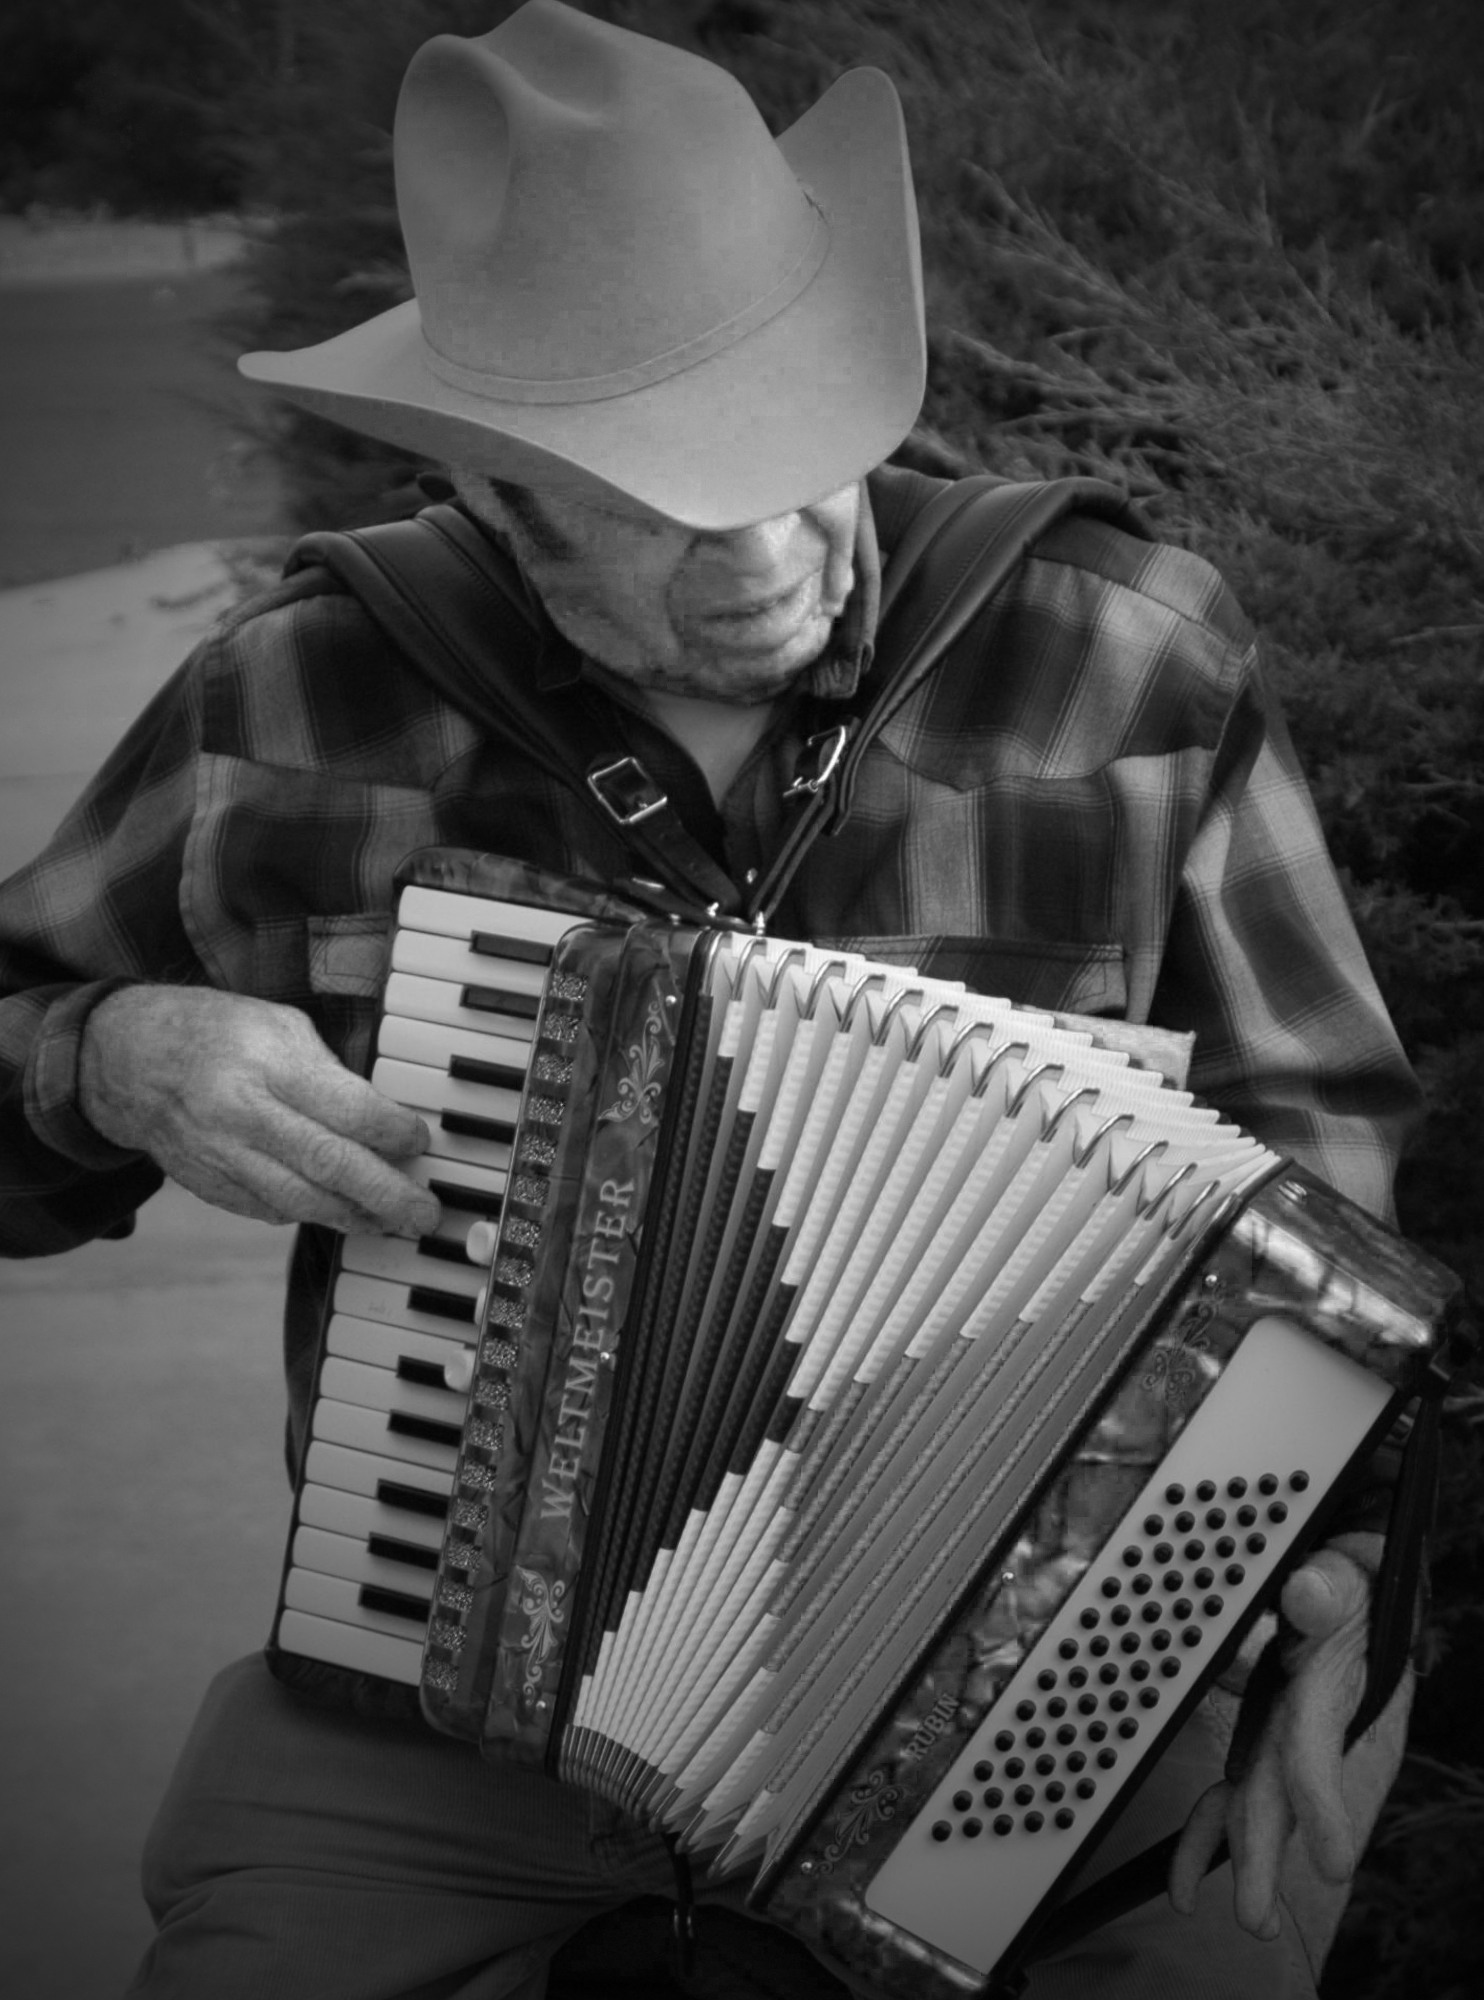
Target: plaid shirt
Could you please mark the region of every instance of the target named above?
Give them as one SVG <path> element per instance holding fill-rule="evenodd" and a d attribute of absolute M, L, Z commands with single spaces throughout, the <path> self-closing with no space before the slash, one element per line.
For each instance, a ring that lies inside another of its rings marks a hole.
<path fill-rule="evenodd" d="M 1214 571 L 1190 553 L 1141 542 L 1087 515 L 1053 528 L 992 605 L 892 719 L 863 762 L 852 812 L 842 831 L 816 842 L 771 926 L 778 934 L 835 941 L 1035 1004 L 1195 1030 L 1194 1089 L 1373 1209 L 1386 1211 L 1397 1144 L 1414 1106 L 1415 1088 L 1366 966 L 1282 726 L 1262 691 L 1251 632 Z M 411 849 L 430 843 L 483 848 L 592 877 L 627 873 L 632 863 L 581 802 L 454 709 L 412 670 L 351 599 L 317 569 L 302 572 L 225 621 L 151 703 L 38 860 L 0 889 L 0 1248 L 17 1255 L 55 1252 L 123 1223 L 160 1182 L 151 1163 L 118 1151 L 88 1127 L 76 1105 L 76 1058 L 86 1013 L 121 980 L 201 982 L 302 1007 L 345 1062 L 363 1066 L 372 1040 L 394 869 Z M 869 657 L 875 543 L 867 524 L 849 639 L 795 710 L 782 717 L 716 810 L 691 760 L 549 635 L 540 680 L 548 699 L 598 703 L 619 745 L 641 755 L 695 833 L 738 880 L 767 859 L 800 737 Z M 896 474 L 871 476 L 878 504 Z M 294 1316 L 313 1319 L 303 1284 Z"/>

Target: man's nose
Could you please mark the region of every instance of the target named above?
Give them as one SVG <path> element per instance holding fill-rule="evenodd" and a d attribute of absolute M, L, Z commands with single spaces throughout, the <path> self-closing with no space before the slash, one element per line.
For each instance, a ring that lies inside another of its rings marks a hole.
<path fill-rule="evenodd" d="M 802 517 L 795 511 L 734 529 L 699 535 L 694 548 L 694 560 L 703 567 L 713 562 L 734 574 L 767 575 L 787 559 L 799 533 Z"/>

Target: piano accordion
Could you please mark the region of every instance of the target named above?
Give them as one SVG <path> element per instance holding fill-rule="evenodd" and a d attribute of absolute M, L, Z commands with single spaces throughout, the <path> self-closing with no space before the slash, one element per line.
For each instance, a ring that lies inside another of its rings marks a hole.
<path fill-rule="evenodd" d="M 1005 1970 L 1324 1521 L 1342 1488 L 1438 1362 L 1454 1281 L 1422 1255 L 1132 1056 L 1119 1024 L 1074 1023 L 839 952 L 653 916 L 609 893 L 488 856 L 424 849 L 404 867 L 372 1082 L 426 1117 L 434 1138 L 415 1170 L 444 1204 L 435 1238 L 345 1237 L 333 1282 L 270 1659 L 283 1678 L 414 1693 L 433 1726 L 597 1792 L 725 1874 L 751 1876 L 750 1899 L 859 1985 L 920 2000 L 974 1993 Z"/>

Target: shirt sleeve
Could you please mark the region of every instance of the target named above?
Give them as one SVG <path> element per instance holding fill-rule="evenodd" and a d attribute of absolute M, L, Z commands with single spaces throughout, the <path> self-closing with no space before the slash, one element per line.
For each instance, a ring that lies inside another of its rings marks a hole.
<path fill-rule="evenodd" d="M 1251 651 L 1212 766 L 1208 806 L 1184 858 L 1153 1017 L 1197 1033 L 1191 1089 L 1371 1211 L 1391 1221 L 1393 1179 L 1403 1140 L 1419 1109 L 1419 1092 L 1364 955 L 1282 716 L 1264 685 Z"/>
<path fill-rule="evenodd" d="M 53 1254 L 104 1233 L 119 1232 L 164 1178 L 150 1159 L 112 1146 L 87 1123 L 77 1105 L 77 1068 L 83 1030 L 93 1007 L 124 983 L 141 980 L 199 984 L 205 976 L 187 938 L 179 912 L 182 860 L 193 808 L 201 713 L 195 655 L 155 697 L 78 801 L 40 856 L 0 886 L 0 1252 L 10 1256 Z"/>

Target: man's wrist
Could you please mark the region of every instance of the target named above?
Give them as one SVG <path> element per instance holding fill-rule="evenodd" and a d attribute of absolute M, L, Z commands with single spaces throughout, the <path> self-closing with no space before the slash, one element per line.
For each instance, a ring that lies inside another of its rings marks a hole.
<path fill-rule="evenodd" d="M 111 1171 L 140 1159 L 140 1149 L 121 1146 L 100 1132 L 87 1113 L 84 1084 L 86 1036 L 93 1014 L 115 994 L 140 983 L 122 977 L 78 985 L 52 1003 L 31 1051 L 24 1080 L 26 1120 L 43 1144 L 76 1164 L 94 1171 Z"/>

